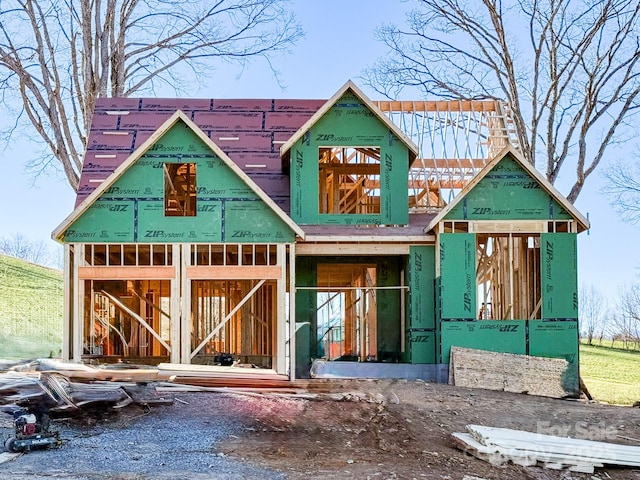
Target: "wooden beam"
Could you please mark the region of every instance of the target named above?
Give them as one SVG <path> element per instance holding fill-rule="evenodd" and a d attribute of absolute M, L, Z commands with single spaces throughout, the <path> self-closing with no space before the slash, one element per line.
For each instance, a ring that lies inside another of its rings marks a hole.
<path fill-rule="evenodd" d="M 320 170 L 323 174 L 330 173 L 346 175 L 380 175 L 380 163 L 376 164 L 319 164 Z"/>
<path fill-rule="evenodd" d="M 409 255 L 409 245 L 397 245 L 375 244 L 367 245 L 359 244 L 347 245 L 325 244 L 318 244 L 302 243 L 296 245 L 296 255 L 373 255 L 377 256 L 382 255 Z"/>
<path fill-rule="evenodd" d="M 132 280 L 173 279 L 175 276 L 175 267 L 147 266 L 104 266 L 90 267 L 84 266 L 78 268 L 78 279 L 101 279 L 124 280 Z"/>
<path fill-rule="evenodd" d="M 421 100 L 413 101 L 409 100 L 405 101 L 397 101 L 373 101 L 374 104 L 384 112 L 405 112 L 407 113 L 416 112 L 494 112 L 499 111 L 496 100 L 447 100 L 427 101 Z"/>
<path fill-rule="evenodd" d="M 516 233 L 520 232 L 525 233 L 531 233 L 544 232 L 547 221 L 531 220 L 499 220 L 479 221 L 469 221 L 469 232 L 478 233 Z"/>
<path fill-rule="evenodd" d="M 470 168 L 478 170 L 482 169 L 488 162 L 488 160 L 483 158 L 436 158 L 438 159 L 430 158 L 416 158 L 412 163 L 410 168 L 414 169 L 431 168 L 447 169 L 460 168 Z"/>
<path fill-rule="evenodd" d="M 225 279 L 242 280 L 271 279 L 277 279 L 281 278 L 282 272 L 282 267 L 277 265 L 273 266 L 259 266 L 253 265 L 251 266 L 190 266 L 186 267 L 187 278 L 194 280 Z"/>

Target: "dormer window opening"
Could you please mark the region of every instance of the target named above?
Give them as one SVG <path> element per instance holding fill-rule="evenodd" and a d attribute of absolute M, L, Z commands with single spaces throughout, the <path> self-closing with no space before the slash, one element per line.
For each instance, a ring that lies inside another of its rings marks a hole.
<path fill-rule="evenodd" d="M 380 214 L 380 147 L 319 147 L 319 214 Z"/>

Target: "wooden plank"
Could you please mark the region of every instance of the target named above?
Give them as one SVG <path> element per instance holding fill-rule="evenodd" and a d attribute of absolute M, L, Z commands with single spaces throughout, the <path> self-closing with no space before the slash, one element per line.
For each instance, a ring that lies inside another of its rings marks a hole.
<path fill-rule="evenodd" d="M 330 244 L 322 244 L 302 243 L 296 245 L 296 254 L 299 255 L 409 255 L 410 244 L 373 244 L 369 245 L 361 244 L 342 245 Z"/>
<path fill-rule="evenodd" d="M 2 452 L 4 453 L 0 453 L 0 464 L 13 460 L 18 457 L 22 455 L 22 453 L 18 453 Z"/>
<path fill-rule="evenodd" d="M 78 267 L 78 279 L 112 279 L 127 280 L 136 279 L 140 280 L 155 279 L 173 279 L 175 276 L 175 268 L 163 266 L 97 266 L 89 267 L 86 266 L 82 267 Z"/>
<path fill-rule="evenodd" d="M 478 233 L 514 233 L 518 232 L 529 233 L 534 233 L 545 232 L 547 221 L 543 220 L 521 220 L 517 221 L 513 220 L 476 220 L 474 221 L 469 221 L 469 230 Z"/>
<path fill-rule="evenodd" d="M 410 168 L 415 169 L 431 168 L 446 169 L 453 169 L 457 168 L 474 169 L 481 170 L 489 160 L 482 158 L 416 158 L 412 163 Z"/>
<path fill-rule="evenodd" d="M 490 427 L 478 425 L 467 425 L 467 429 L 475 439 L 485 445 L 496 446 L 506 449 L 534 453 L 548 462 L 559 461 L 563 463 L 582 464 L 593 464 L 597 466 L 608 465 L 640 466 L 640 446 L 615 444 L 613 443 L 565 437 L 560 437 L 504 428 Z"/>
<path fill-rule="evenodd" d="M 231 279 L 238 280 L 245 279 L 249 280 L 254 279 L 277 279 L 281 277 L 283 269 L 279 266 L 257 266 L 187 266 L 187 278 L 197 280 L 220 279 Z"/>

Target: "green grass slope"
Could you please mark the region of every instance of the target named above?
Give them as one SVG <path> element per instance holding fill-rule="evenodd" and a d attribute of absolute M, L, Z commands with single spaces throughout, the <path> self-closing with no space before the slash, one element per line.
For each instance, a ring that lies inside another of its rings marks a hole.
<path fill-rule="evenodd" d="M 59 271 L 0 254 L 0 358 L 20 358 L 25 359 L 59 354 L 62 344 L 63 279 Z"/>
<path fill-rule="evenodd" d="M 613 404 L 631 405 L 640 400 L 640 352 L 605 347 L 582 345 L 580 347 L 580 364 L 581 376 L 589 391 L 595 400 Z"/>

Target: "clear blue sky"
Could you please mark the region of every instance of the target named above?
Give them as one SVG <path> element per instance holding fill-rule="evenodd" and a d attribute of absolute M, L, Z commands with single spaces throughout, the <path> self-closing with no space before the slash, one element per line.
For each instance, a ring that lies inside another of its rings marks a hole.
<path fill-rule="evenodd" d="M 306 37 L 293 50 L 292 55 L 276 59 L 274 65 L 280 71 L 286 90 L 281 89 L 266 66 L 261 63 L 248 67 L 238 79 L 238 69 L 221 68 L 212 73 L 210 89 L 181 92 L 184 97 L 229 98 L 308 98 L 328 99 L 350 78 L 375 100 L 378 96 L 359 83 L 359 76 L 363 69 L 385 54 L 384 46 L 373 39 L 373 30 L 383 22 L 403 23 L 407 4 L 398 0 L 294 0 L 293 7 L 306 32 Z M 49 233 L 72 211 L 75 196 L 62 177 L 53 175 L 38 178 L 32 187 L 32 178 L 23 173 L 23 162 L 34 155 L 34 147 L 21 141 L 0 154 L 4 172 L 0 194 L 0 238 L 20 233 L 30 239 L 51 242 Z M 606 199 L 598 193 L 601 183 L 600 178 L 592 178 L 576 204 L 581 212 L 589 216 L 592 226 L 590 232 L 579 235 L 579 277 L 581 285 L 593 284 L 609 296 L 615 295 L 619 286 L 631 283 L 639 273 L 640 257 L 636 246 L 640 244 L 640 228 L 627 225 L 620 221 Z"/>

